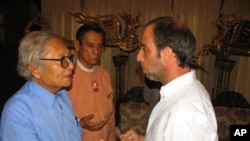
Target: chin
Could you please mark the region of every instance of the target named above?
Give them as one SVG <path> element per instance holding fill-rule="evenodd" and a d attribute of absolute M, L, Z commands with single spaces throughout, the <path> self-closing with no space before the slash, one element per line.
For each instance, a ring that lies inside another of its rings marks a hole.
<path fill-rule="evenodd" d="M 66 87 L 70 87 L 72 83 L 70 82 L 71 83 L 66 83 L 62 86 Z"/>
<path fill-rule="evenodd" d="M 158 79 L 152 75 L 150 74 L 146 74 L 146 77 L 151 80 L 154 81 L 159 81 L 159 79 Z"/>
<path fill-rule="evenodd" d="M 72 83 L 72 79 L 67 79 L 69 80 L 65 80 L 63 84 L 64 84 L 64 87 L 69 87 Z"/>

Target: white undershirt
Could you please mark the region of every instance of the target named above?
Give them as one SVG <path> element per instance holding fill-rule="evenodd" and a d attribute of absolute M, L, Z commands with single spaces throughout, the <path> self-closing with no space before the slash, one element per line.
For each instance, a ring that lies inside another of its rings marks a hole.
<path fill-rule="evenodd" d="M 83 65 L 81 63 L 78 58 L 77 62 L 76 62 L 79 67 L 84 71 L 90 73 L 94 71 L 94 67 L 93 67 L 90 69 L 87 68 Z"/>

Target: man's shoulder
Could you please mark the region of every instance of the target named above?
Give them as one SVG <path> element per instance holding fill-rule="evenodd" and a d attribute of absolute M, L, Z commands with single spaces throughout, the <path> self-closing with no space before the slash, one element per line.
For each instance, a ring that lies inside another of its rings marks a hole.
<path fill-rule="evenodd" d="M 26 111 L 32 102 L 32 95 L 31 97 L 30 92 L 29 90 L 22 87 L 20 90 L 19 90 L 8 99 L 5 104 L 3 109 L 3 113 L 5 113 L 9 116 L 11 116 L 11 113 L 20 114 L 25 114 L 25 110 L 23 109 L 26 109 Z M 21 113 L 19 112 L 22 111 Z"/>
<path fill-rule="evenodd" d="M 97 65 L 95 66 L 95 70 L 101 72 L 106 73 L 110 74 L 109 73 L 104 67 Z"/>

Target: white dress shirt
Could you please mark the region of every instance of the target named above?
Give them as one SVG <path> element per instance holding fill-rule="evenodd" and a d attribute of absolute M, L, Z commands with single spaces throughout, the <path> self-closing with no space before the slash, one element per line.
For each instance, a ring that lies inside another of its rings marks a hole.
<path fill-rule="evenodd" d="M 179 77 L 165 85 L 160 89 L 161 98 L 158 104 L 154 108 L 150 116 L 146 136 L 146 141 L 218 141 L 217 128 L 217 124 L 213 107 L 208 93 L 199 80 L 196 79 L 196 75 L 194 69 L 192 71 Z"/>

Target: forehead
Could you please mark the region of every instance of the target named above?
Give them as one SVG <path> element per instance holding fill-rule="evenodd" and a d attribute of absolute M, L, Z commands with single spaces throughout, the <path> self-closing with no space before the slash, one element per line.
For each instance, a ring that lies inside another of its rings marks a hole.
<path fill-rule="evenodd" d="M 83 37 L 83 39 L 96 39 L 94 38 L 98 39 L 101 39 L 102 41 L 102 34 L 94 31 L 90 31 L 86 32 L 86 33 Z"/>
<path fill-rule="evenodd" d="M 148 25 L 147 28 L 146 26 L 143 32 L 142 38 L 149 38 L 153 37 L 153 33 L 154 25 L 150 24 L 152 25 Z"/>
<path fill-rule="evenodd" d="M 45 48 L 44 53 L 47 54 L 64 54 L 69 52 L 69 51 L 65 43 L 60 39 L 56 38 L 53 38 L 49 39 L 45 45 Z"/>
<path fill-rule="evenodd" d="M 142 39 L 141 43 L 147 48 L 150 48 L 155 47 L 154 39 L 153 28 L 154 30 L 154 25 L 150 24 L 152 25 L 147 26 L 144 30 L 143 32 Z"/>

